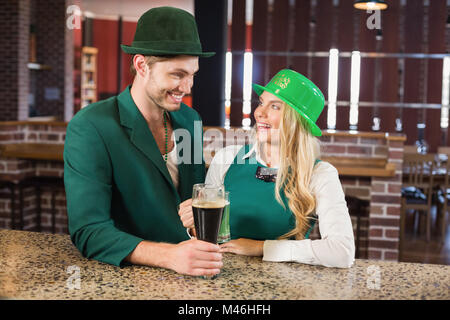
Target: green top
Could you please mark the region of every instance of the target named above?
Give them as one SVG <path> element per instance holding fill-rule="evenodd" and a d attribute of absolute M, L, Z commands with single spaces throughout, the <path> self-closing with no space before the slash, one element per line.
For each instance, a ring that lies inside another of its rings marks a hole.
<path fill-rule="evenodd" d="M 239 151 L 233 162 L 230 166 L 225 176 L 224 183 L 226 191 L 230 191 L 230 231 L 232 239 L 243 238 L 262 240 L 275 240 L 290 231 L 295 227 L 295 218 L 289 208 L 283 192 L 280 194 L 285 205 L 286 209 L 281 206 L 277 201 L 275 197 L 275 182 L 266 182 L 255 177 L 258 166 L 267 167 L 256 161 L 255 157 L 246 158 L 245 162 L 241 160 L 244 155 L 248 153 L 251 148 L 251 145 L 244 145 Z M 307 239 L 315 224 L 315 220 L 312 220 L 311 226 L 305 235 L 305 239 Z"/>
<path fill-rule="evenodd" d="M 190 132 L 190 150 L 180 150 L 178 155 L 183 156 L 183 152 L 189 152 L 191 162 L 178 164 L 179 186 L 177 190 L 174 186 L 168 170 L 147 123 L 132 99 L 129 86 L 120 95 L 90 105 L 78 112 L 70 122 L 67 128 L 64 152 L 64 179 L 66 192 L 69 230 L 72 241 L 85 257 L 119 266 L 123 265 L 123 259 L 143 240 L 176 243 L 189 239 L 177 213 L 177 204 L 191 197 L 193 184 L 203 182 L 205 178 L 205 167 L 202 155 L 202 139 L 203 135 L 201 119 L 197 112 L 182 103 L 179 111 L 169 113 L 171 118 L 177 142 Z"/>

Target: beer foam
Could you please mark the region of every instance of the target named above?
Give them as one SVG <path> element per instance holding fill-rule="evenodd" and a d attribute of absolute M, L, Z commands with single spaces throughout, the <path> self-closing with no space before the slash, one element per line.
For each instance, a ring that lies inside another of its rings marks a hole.
<path fill-rule="evenodd" d="M 194 207 L 207 209 L 220 208 L 226 207 L 225 206 L 230 203 L 224 199 L 220 199 L 211 201 L 199 200 L 193 200 L 192 205 Z"/>

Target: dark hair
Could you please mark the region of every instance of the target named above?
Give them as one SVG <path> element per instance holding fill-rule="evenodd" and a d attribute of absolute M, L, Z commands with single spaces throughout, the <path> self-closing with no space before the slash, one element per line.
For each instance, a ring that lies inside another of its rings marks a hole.
<path fill-rule="evenodd" d="M 150 67 L 154 64 L 158 62 L 166 61 L 175 57 L 177 56 L 175 55 L 164 55 L 158 56 L 148 55 L 144 55 L 145 60 L 147 65 Z M 136 75 L 136 70 L 134 66 L 133 60 L 135 55 L 133 55 L 131 60 L 130 71 L 131 75 L 134 76 Z"/>

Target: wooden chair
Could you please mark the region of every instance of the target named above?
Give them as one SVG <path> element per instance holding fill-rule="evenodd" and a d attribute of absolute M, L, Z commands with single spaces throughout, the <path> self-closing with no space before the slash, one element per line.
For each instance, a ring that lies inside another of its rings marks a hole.
<path fill-rule="evenodd" d="M 435 154 L 404 154 L 403 163 L 403 174 L 404 176 L 402 189 L 401 212 L 401 226 L 400 243 L 402 244 L 404 240 L 406 214 L 408 210 L 412 210 L 422 212 L 425 214 L 426 222 L 426 240 L 430 241 L 431 222 L 430 224 L 431 219 L 430 215 L 433 191 L 433 171 L 435 158 Z"/>
<path fill-rule="evenodd" d="M 450 161 L 447 160 L 447 163 L 442 167 L 445 168 L 443 183 L 439 184 L 439 187 L 437 193 L 437 221 L 439 221 L 438 226 L 440 226 L 441 240 L 442 243 L 445 243 L 447 224 L 447 214 L 449 206 L 450 200 Z"/>
<path fill-rule="evenodd" d="M 441 146 L 439 147 L 438 148 L 438 154 L 445 154 L 450 155 L 450 147 L 445 146 Z"/>
<path fill-rule="evenodd" d="M 444 181 L 439 186 L 437 198 L 438 202 L 437 211 L 438 216 L 437 217 L 440 221 L 441 235 L 441 242 L 444 243 L 446 234 L 447 224 L 447 213 L 449 205 L 450 199 L 450 147 L 444 146 L 440 146 L 438 149 L 438 154 L 443 154 L 447 155 L 446 162 L 441 164 L 441 169 L 444 169 Z"/>

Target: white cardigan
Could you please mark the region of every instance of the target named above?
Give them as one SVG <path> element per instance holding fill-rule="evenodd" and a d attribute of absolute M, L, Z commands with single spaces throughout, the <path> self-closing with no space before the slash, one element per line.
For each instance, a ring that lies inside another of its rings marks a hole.
<path fill-rule="evenodd" d="M 352 225 L 345 199 L 345 197 L 336 168 L 327 162 L 320 161 L 315 167 L 311 180 L 310 187 L 316 199 L 316 208 L 315 212 L 318 217 L 319 228 L 321 239 L 315 240 L 266 240 L 264 244 L 263 261 L 290 261 L 314 265 L 322 265 L 328 267 L 348 268 L 353 265 L 355 253 L 355 244 Z M 234 145 L 223 148 L 216 153 L 209 167 L 205 182 L 209 184 L 223 184 L 225 176 L 230 166 L 240 149 L 243 145 Z M 247 158 L 255 154 L 257 161 L 265 166 L 265 162 L 258 156 L 257 148 L 253 147 L 243 158 Z"/>

